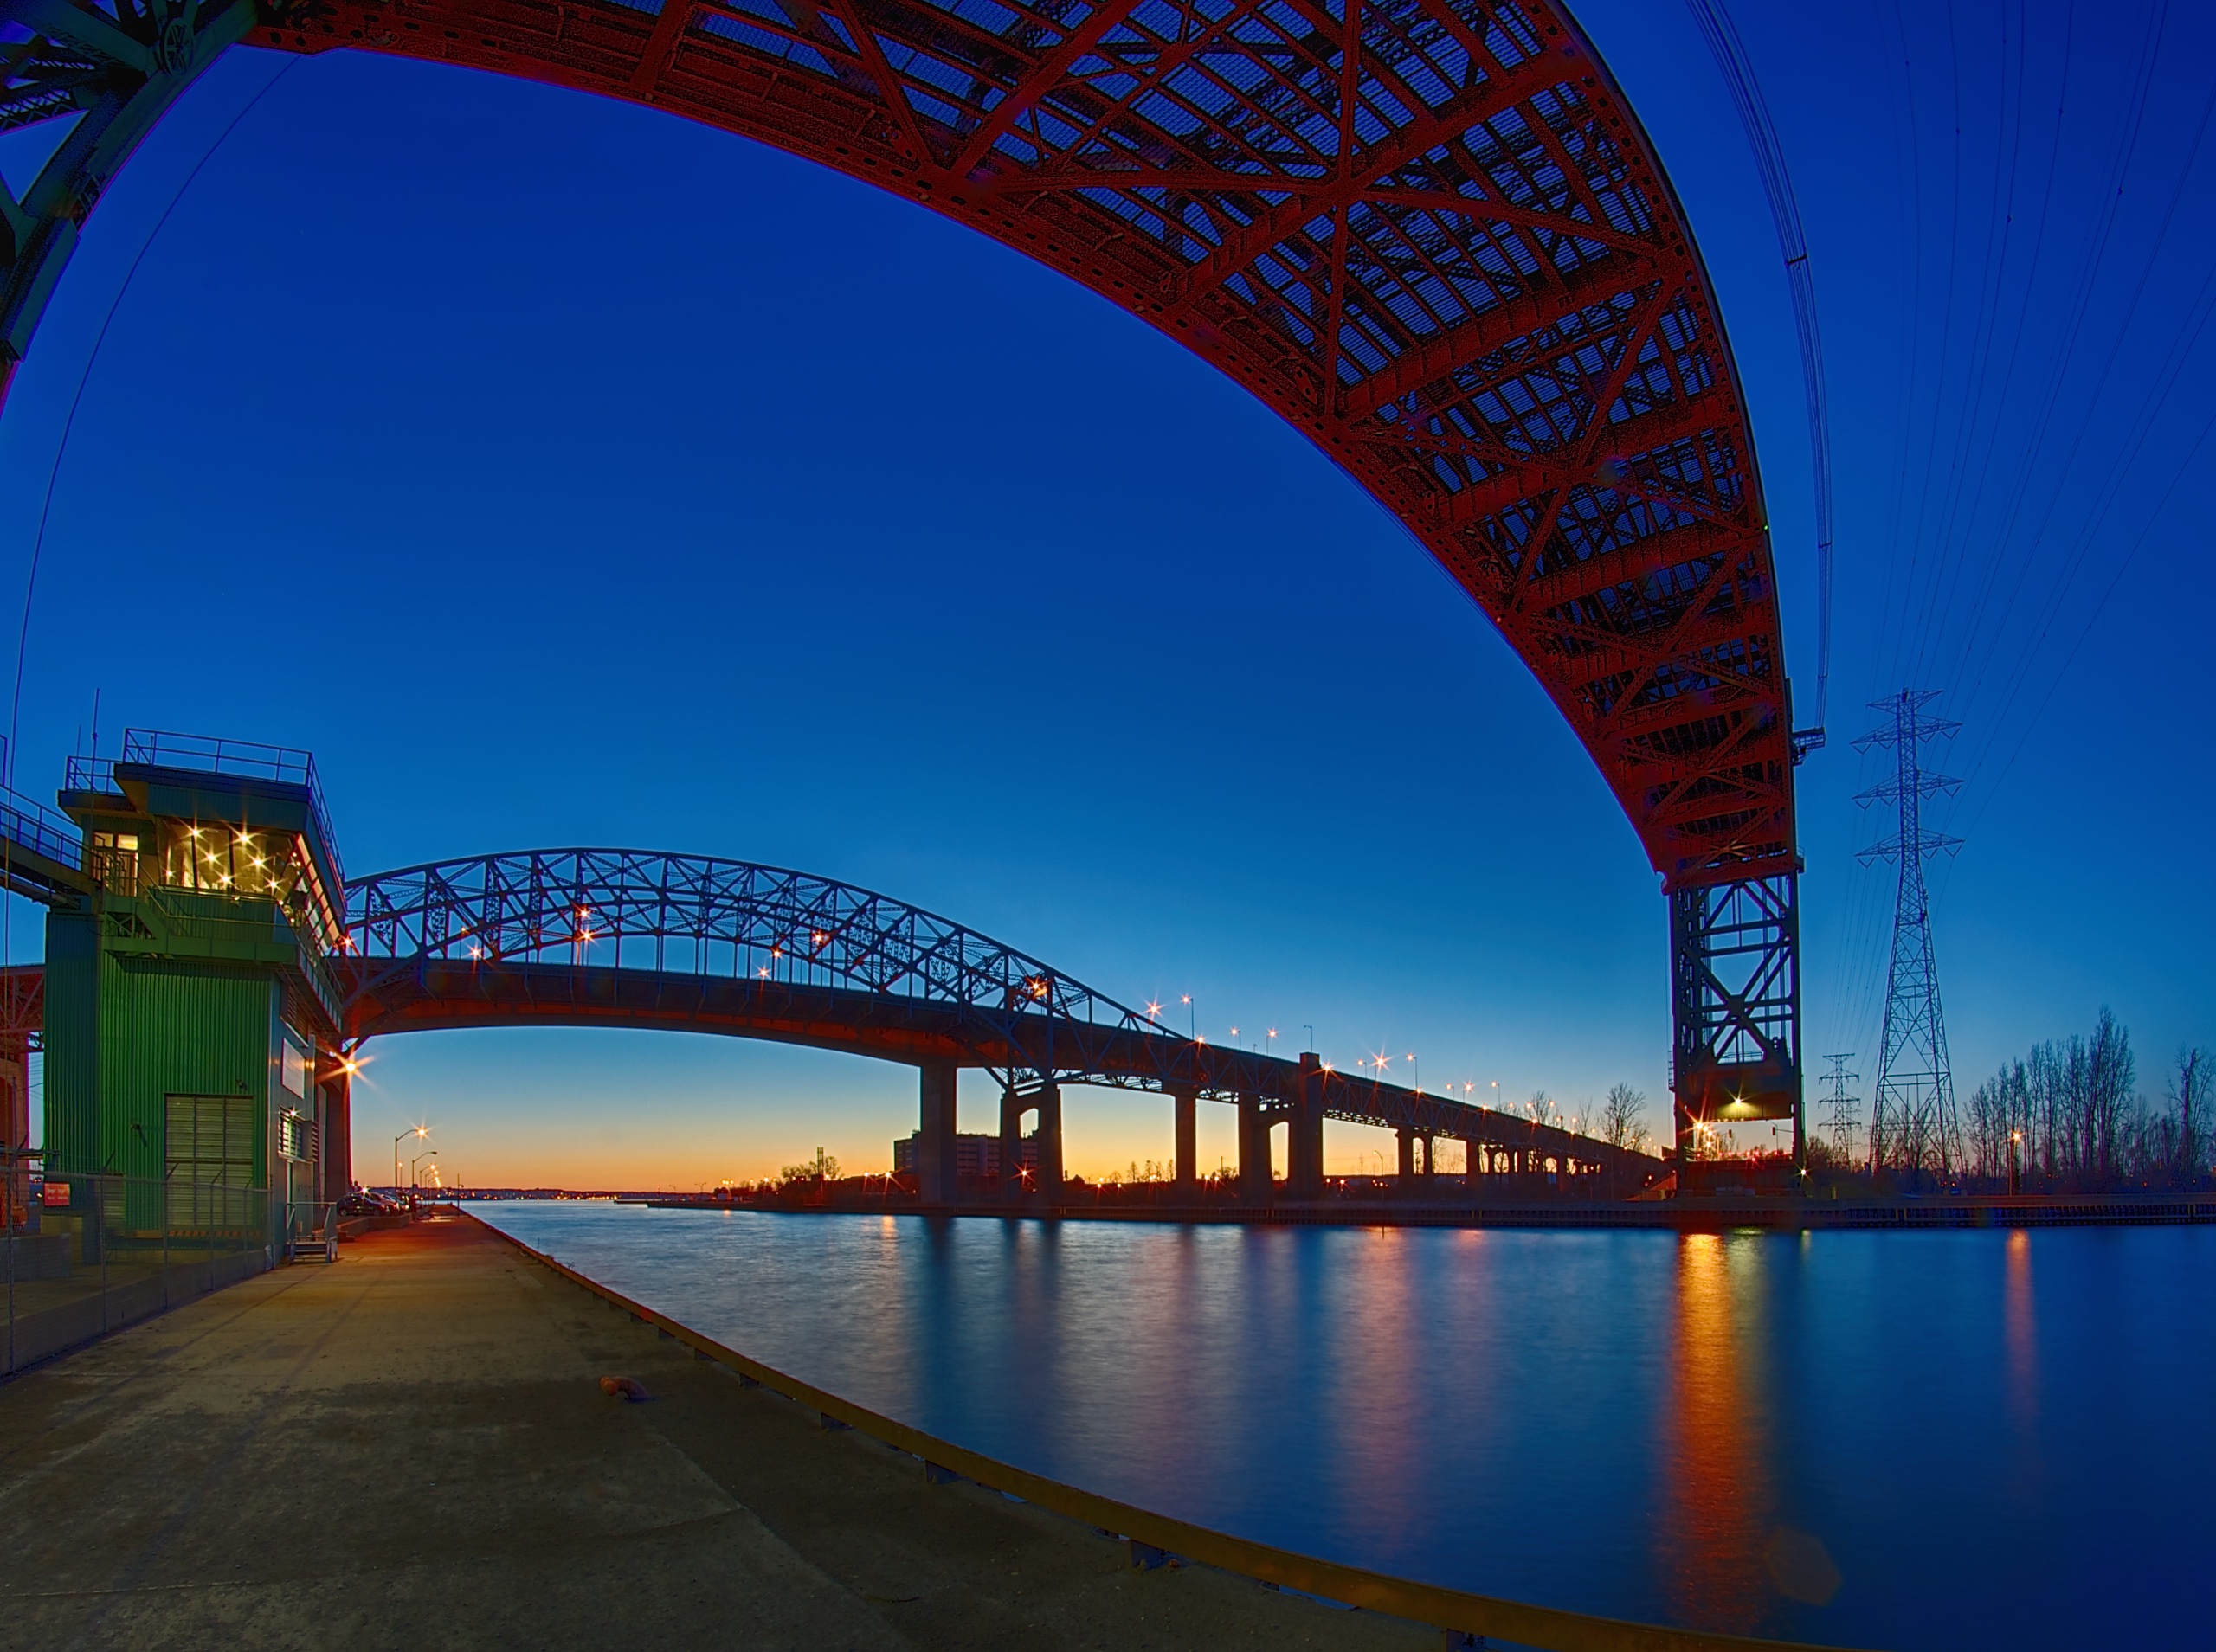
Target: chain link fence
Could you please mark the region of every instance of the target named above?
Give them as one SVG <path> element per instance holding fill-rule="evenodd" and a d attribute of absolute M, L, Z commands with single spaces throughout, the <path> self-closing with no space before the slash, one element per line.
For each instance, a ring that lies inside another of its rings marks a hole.
<path fill-rule="evenodd" d="M 321 1261 L 336 1254 L 336 1225 L 329 1205 L 274 1202 L 267 1190 L 217 1182 L 81 1173 L 18 1163 L 0 1171 L 0 1279 L 4 1279 L 4 1335 L 0 1337 L 0 1374 L 12 1373 L 78 1344 L 266 1270 L 293 1257 Z"/>

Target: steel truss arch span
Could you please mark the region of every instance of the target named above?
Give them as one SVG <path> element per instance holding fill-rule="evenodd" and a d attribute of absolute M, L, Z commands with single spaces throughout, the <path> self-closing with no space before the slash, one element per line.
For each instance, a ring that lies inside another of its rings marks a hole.
<path fill-rule="evenodd" d="M 1353 1080 L 1309 1058 L 1295 1061 L 1185 1038 L 1010 946 L 892 897 L 808 873 L 725 858 L 628 850 L 570 848 L 476 856 L 380 873 L 349 884 L 344 946 L 326 961 L 340 985 L 347 1044 L 400 1032 L 501 1025 L 586 1025 L 713 1032 L 830 1049 L 895 1062 L 987 1068 L 1011 1091 L 1063 1082 L 1186 1093 L 1258 1106 L 1270 1118 L 1306 1107 L 1323 1118 L 1414 1131 L 1613 1169 L 1635 1188 L 1654 1167 L 1652 1159 L 1553 1127 L 1384 1083 Z"/>
<path fill-rule="evenodd" d="M 621 849 L 568 848 L 490 854 L 383 872 L 348 885 L 345 950 L 358 995 L 429 961 L 626 969 L 859 992 L 995 1015 L 1021 1010 L 1103 1027 L 1153 1030 L 1154 1023 L 1041 962 L 965 927 L 884 895 L 808 873 L 721 858 Z"/>
<path fill-rule="evenodd" d="M 1585 744 L 1672 894 L 1797 877 L 1789 717 L 1775 583 L 1750 427 L 1716 300 L 1680 204 L 1622 92 L 1559 0 L 262 0 L 255 17 L 185 0 L 0 0 L 17 38 L 1 43 L 0 126 L 84 115 L 30 194 L 7 202 L 3 356 L 19 357 L 90 202 L 169 98 L 229 39 L 296 53 L 350 48 L 440 61 L 638 101 L 816 160 L 939 211 L 1059 270 L 1214 364 L 1317 444 L 1415 536 L 1493 620 Z M 1798 1001 L 1743 1002 L 1741 987 L 1683 949 L 1702 922 L 1672 923 L 1679 1094 L 1799 1094 Z M 1793 925 L 1774 925 L 1764 943 L 1778 959 L 1798 949 Z M 1797 981 L 1797 969 L 1762 965 L 1749 981 Z M 1723 1024 L 1755 1059 L 1706 1038 Z"/>

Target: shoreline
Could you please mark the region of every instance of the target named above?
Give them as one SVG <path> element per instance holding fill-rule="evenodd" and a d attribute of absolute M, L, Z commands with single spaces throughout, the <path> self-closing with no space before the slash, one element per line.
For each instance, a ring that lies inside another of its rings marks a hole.
<path fill-rule="evenodd" d="M 1779 1231 L 1960 1231 L 2070 1226 L 2186 1225 L 2216 1222 L 2216 1191 L 2188 1193 L 1961 1195 L 1854 1200 L 1709 1198 L 1589 1204 L 1570 1202 L 1466 1205 L 1437 1202 L 1283 1204 L 1255 1210 L 1221 1205 L 1189 1205 L 980 1201 L 927 1209 L 912 1200 L 827 1199 L 815 1202 L 745 1202 L 680 1196 L 617 1199 L 649 1208 L 750 1212 L 782 1215 L 893 1215 L 911 1217 L 1142 1222 L 1189 1225 L 1301 1225 L 1715 1231 L 1743 1228 Z"/>

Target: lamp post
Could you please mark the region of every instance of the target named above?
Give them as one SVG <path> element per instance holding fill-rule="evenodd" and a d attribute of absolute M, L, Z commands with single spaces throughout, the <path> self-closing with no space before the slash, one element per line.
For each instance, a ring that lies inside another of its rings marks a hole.
<path fill-rule="evenodd" d="M 417 1168 L 426 1159 L 438 1156 L 437 1150 L 429 1150 L 409 1161 L 410 1190 L 414 1190 L 417 1184 Z"/>
<path fill-rule="evenodd" d="M 396 1193 L 400 1187 L 399 1154 L 398 1149 L 400 1142 L 410 1137 L 422 1138 L 428 1135 L 428 1127 L 420 1125 L 398 1134 L 394 1141 L 393 1189 Z"/>

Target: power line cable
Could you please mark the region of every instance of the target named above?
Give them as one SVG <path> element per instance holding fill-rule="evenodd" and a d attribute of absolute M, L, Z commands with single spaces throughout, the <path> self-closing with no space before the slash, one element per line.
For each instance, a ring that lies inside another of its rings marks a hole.
<path fill-rule="evenodd" d="M 242 123 L 279 82 L 305 59 L 290 57 L 227 124 L 182 181 L 139 247 L 108 306 L 77 382 L 50 466 L 27 575 L 26 592 L 19 633 L 4 771 L 0 769 L 0 784 L 12 785 L 29 630 L 45 537 L 59 473 L 87 387 L 116 316 L 146 256 L 187 192 Z"/>
<path fill-rule="evenodd" d="M 1774 219 L 1793 300 L 1807 395 L 1813 483 L 1818 595 L 1818 692 L 1814 730 L 1820 735 L 1826 723 L 1831 657 L 1833 535 L 1831 458 L 1823 363 L 1814 286 L 1804 231 L 1782 148 L 1743 43 L 1723 0 L 1687 0 L 1687 4 L 1726 81 L 1754 153 Z"/>
<path fill-rule="evenodd" d="M 2087 242 L 2050 373 L 2030 419 L 2032 438 L 2025 442 L 2013 480 L 2005 492 L 2011 501 L 2008 512 L 1992 538 L 1996 550 L 1989 562 L 1986 584 L 1988 588 L 2005 567 L 2014 569 L 2009 607 L 2031 573 L 2030 557 L 2006 556 L 2041 469 L 2056 412 L 2078 352 L 2124 193 L 2124 186 L 2138 148 L 2167 22 L 2167 5 L 2150 14 L 2132 97 L 2115 151 L 2095 229 Z M 2049 469 L 2055 485 L 2045 492 L 2050 503 L 2059 497 L 2071 465 L 2068 459 Z M 1966 646 L 1974 650 L 1988 596 L 1981 590 Z M 1996 637 L 2005 633 L 2005 624 L 1989 633 Z M 1974 708 L 1960 704 L 1966 715 Z"/>

